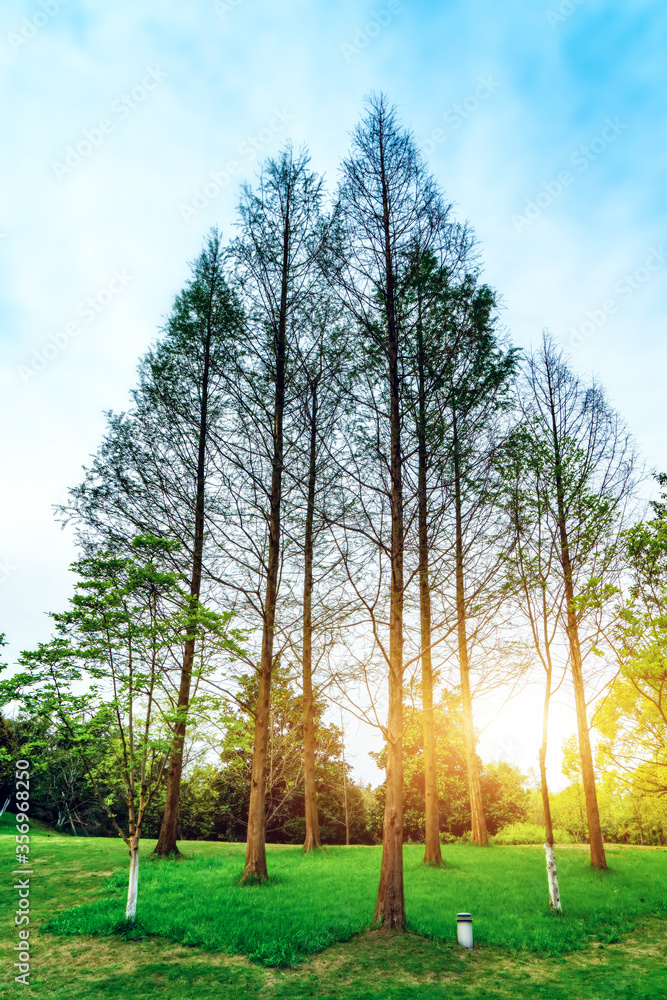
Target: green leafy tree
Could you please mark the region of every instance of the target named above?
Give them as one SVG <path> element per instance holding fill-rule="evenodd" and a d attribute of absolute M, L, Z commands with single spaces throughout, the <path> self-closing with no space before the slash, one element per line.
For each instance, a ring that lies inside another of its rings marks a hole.
<path fill-rule="evenodd" d="M 622 606 L 613 633 L 619 669 L 608 694 L 596 712 L 594 721 L 602 737 L 601 753 L 608 764 L 614 767 L 628 785 L 641 792 L 664 795 L 667 791 L 667 491 L 667 475 L 661 474 L 656 477 L 661 489 L 660 499 L 651 503 L 654 517 L 633 526 L 623 534 L 623 552 L 628 581 L 628 595 Z"/>
<path fill-rule="evenodd" d="M 85 766 L 69 733 L 51 719 L 42 717 L 32 718 L 23 716 L 13 721 L 14 738 L 18 747 L 39 747 L 39 752 L 31 757 L 30 791 L 31 795 L 31 815 L 72 835 L 113 835 L 114 830 L 90 782 Z M 113 786 L 100 775 L 98 785 L 103 796 L 109 802 L 113 802 L 113 814 L 122 817 L 121 824 L 127 823 L 126 805 Z M 100 729 L 95 745 L 89 744 L 88 752 L 92 761 L 97 757 L 101 763 L 105 742 L 114 736 L 110 729 L 105 740 Z"/>
<path fill-rule="evenodd" d="M 15 755 L 18 749 L 13 724 L 0 713 L 0 797 L 2 801 L 0 809 L 13 790 L 13 776 Z M 4 633 L 0 633 L 0 648 L 6 644 L 6 638 Z M 7 664 L 0 663 L 0 672 L 7 668 Z"/>
<path fill-rule="evenodd" d="M 178 736 L 183 709 L 169 697 L 169 670 L 173 669 L 172 650 L 181 646 L 184 633 L 200 640 L 213 632 L 220 647 L 237 648 L 226 632 L 229 619 L 198 608 L 195 617 L 190 604 L 178 590 L 176 574 L 164 569 L 165 556 L 179 544 L 146 535 L 135 538 L 133 556 L 115 555 L 103 551 L 83 557 L 73 568 L 80 578 L 68 611 L 53 615 L 56 635 L 51 641 L 21 655 L 21 664 L 26 670 L 1 683 L 4 700 L 19 698 L 28 717 L 52 720 L 79 756 L 91 785 L 117 834 L 125 841 L 131 856 L 126 920 L 135 920 L 138 883 L 138 852 L 145 812 L 161 783 L 167 763 Z M 122 796 L 127 814 L 127 826 L 122 828 L 112 808 L 115 794 Z M 30 748 L 33 754 L 41 748 L 36 734 Z M 113 787 L 113 797 L 105 791 Z"/>
<path fill-rule="evenodd" d="M 303 713 L 302 697 L 296 689 L 287 669 L 277 665 L 273 671 L 272 698 L 267 739 L 266 824 L 267 838 L 275 842 L 301 843 L 305 835 L 305 782 L 302 733 Z M 248 800 L 250 796 L 254 723 L 253 712 L 257 697 L 257 680 L 254 676 L 240 681 L 243 701 L 250 707 L 250 713 L 238 711 L 227 722 L 220 755 L 219 782 L 220 821 L 215 828 L 224 839 L 236 840 L 245 839 Z M 350 783 L 349 765 L 343 763 L 342 733 L 337 726 L 323 722 L 324 701 L 315 695 L 313 701 L 314 762 L 318 809 L 318 825 L 327 832 L 328 842 L 335 843 L 346 840 L 343 793 L 343 772 Z M 352 790 L 353 806 L 349 807 L 352 820 L 351 835 L 362 841 L 367 838 L 363 797 Z"/>
<path fill-rule="evenodd" d="M 458 693 L 444 691 L 434 706 L 435 751 L 440 832 L 449 838 L 460 837 L 471 833 L 472 825 L 468 781 L 468 761 L 461 699 Z M 490 834 L 494 834 L 505 825 L 525 819 L 527 811 L 526 778 L 516 767 L 504 761 L 484 764 L 478 760 L 482 800 Z M 424 744 L 421 712 L 414 711 L 406 723 L 403 746 L 404 752 L 405 838 L 415 842 L 423 842 L 425 829 L 424 786 Z M 384 762 L 386 749 L 372 755 L 381 767 Z M 384 802 L 384 790 L 381 786 L 376 792 L 379 802 Z"/>

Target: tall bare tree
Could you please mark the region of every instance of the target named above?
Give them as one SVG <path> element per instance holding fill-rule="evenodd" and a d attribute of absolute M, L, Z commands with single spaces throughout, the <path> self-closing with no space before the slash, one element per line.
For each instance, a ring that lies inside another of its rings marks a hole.
<path fill-rule="evenodd" d="M 340 616 L 332 606 L 338 589 L 332 577 L 332 548 L 327 529 L 327 501 L 336 480 L 336 467 L 333 454 L 337 420 L 345 405 L 347 356 L 348 351 L 345 332 L 341 325 L 341 307 L 323 284 L 314 290 L 312 301 L 307 303 L 308 320 L 302 345 L 297 380 L 301 387 L 299 394 L 301 401 L 295 420 L 301 439 L 301 464 L 297 460 L 288 470 L 288 475 L 294 480 L 295 494 L 302 496 L 292 504 L 295 531 L 303 531 L 303 583 L 301 653 L 302 669 L 305 835 L 304 848 L 306 852 L 321 846 L 317 803 L 315 746 L 313 673 L 317 660 L 327 655 L 332 645 L 336 621 Z M 318 600 L 316 590 L 327 580 L 327 597 Z M 314 642 L 319 646 L 314 660 Z"/>
<path fill-rule="evenodd" d="M 475 274 L 468 274 L 451 295 L 451 325 L 456 332 L 455 356 L 448 370 L 447 425 L 442 446 L 449 466 L 449 494 L 451 503 L 452 563 L 451 614 L 456 624 L 456 642 L 465 734 L 473 844 L 483 845 L 488 843 L 473 715 L 473 691 L 471 681 L 471 647 L 482 642 L 485 631 L 494 628 L 503 596 L 496 583 L 502 558 L 501 531 L 494 513 L 499 482 L 493 459 L 498 437 L 498 417 L 508 402 L 508 394 L 517 362 L 515 349 L 504 347 L 496 333 L 495 295 L 488 286 L 480 284 Z"/>
<path fill-rule="evenodd" d="M 70 502 L 61 512 L 76 523 L 83 545 L 102 541 L 116 549 L 129 550 L 134 536 L 146 532 L 180 541 L 180 551 L 173 555 L 174 565 L 189 591 L 190 618 L 195 619 L 202 591 L 205 548 L 209 534 L 211 507 L 221 483 L 212 463 L 211 432 L 221 417 L 227 400 L 229 346 L 243 326 L 240 306 L 226 279 L 221 239 L 214 229 L 192 267 L 192 277 L 175 302 L 161 339 L 147 354 L 139 366 L 139 387 L 132 392 L 133 411 L 109 416 L 109 430 L 82 485 L 72 490 Z M 185 628 L 176 700 L 179 719 L 168 772 L 166 805 L 156 852 L 163 856 L 177 854 L 178 806 L 195 648 L 195 629 Z"/>
<path fill-rule="evenodd" d="M 502 470 L 505 488 L 506 529 L 512 541 L 506 567 L 510 580 L 510 591 L 517 608 L 527 625 L 532 646 L 544 671 L 545 680 L 542 723 L 542 740 L 539 752 L 540 782 L 545 825 L 545 843 L 549 896 L 551 908 L 560 912 L 561 906 L 546 766 L 550 705 L 553 697 L 565 680 L 569 658 L 562 644 L 562 629 L 565 610 L 565 594 L 562 576 L 559 572 L 558 540 L 549 529 L 547 484 L 543 480 L 539 438 L 532 433 L 530 409 L 526 412 L 519 399 L 518 407 L 523 419 L 510 435 L 503 449 Z"/>
<path fill-rule="evenodd" d="M 335 217 L 337 226 L 331 265 L 338 290 L 359 332 L 359 351 L 363 354 L 362 375 L 356 388 L 359 419 L 353 438 L 366 454 L 349 478 L 350 485 L 363 492 L 369 484 L 376 500 L 369 505 L 362 499 L 358 508 L 362 513 L 359 530 L 389 565 L 389 648 L 380 640 L 381 619 L 374 619 L 375 635 L 390 674 L 388 694 L 386 792 L 381 873 L 375 915 L 384 928 L 405 929 L 402 846 L 403 840 L 403 769 L 402 760 L 404 644 L 405 539 L 403 397 L 405 373 L 403 364 L 409 293 L 419 257 L 414 254 L 415 245 L 441 263 L 450 251 L 448 214 L 438 190 L 422 162 L 411 134 L 399 125 L 395 112 L 382 95 L 369 98 L 365 116 L 353 132 L 352 150 L 342 166 L 342 179 Z M 367 516 L 373 504 L 386 510 L 388 534 L 381 535 L 383 516 Z M 361 468 L 369 463 L 376 469 L 369 477 Z"/>
<path fill-rule="evenodd" d="M 533 413 L 534 436 L 538 437 L 549 528 L 557 545 L 558 566 L 565 597 L 565 623 L 575 701 L 579 745 L 592 866 L 607 868 L 600 821 L 589 729 L 581 634 L 586 608 L 585 595 L 593 580 L 597 589 L 615 572 L 615 540 L 635 484 L 635 454 L 629 435 L 618 415 L 610 408 L 598 384 L 584 385 L 569 368 L 563 355 L 545 333 L 540 347 L 528 360 L 526 366 L 525 392 Z"/>
<path fill-rule="evenodd" d="M 221 457 L 230 472 L 230 491 L 238 493 L 236 507 L 237 524 L 220 535 L 221 550 L 229 543 L 232 556 L 236 553 L 235 572 L 254 580 L 251 584 L 233 583 L 229 571 L 224 582 L 242 592 L 251 611 L 260 616 L 262 637 L 257 666 L 258 690 L 244 880 L 261 881 L 268 877 L 265 847 L 266 826 L 265 809 L 266 767 L 272 673 L 277 659 L 274 644 L 284 531 L 285 483 L 285 423 L 294 407 L 294 374 L 297 364 L 297 347 L 305 306 L 318 275 L 317 261 L 324 233 L 321 211 L 322 182 L 310 169 L 307 153 L 295 154 L 289 145 L 276 160 L 270 159 L 264 164 L 255 190 L 245 185 L 240 205 L 240 234 L 230 247 L 250 320 L 240 350 L 233 399 L 233 432 L 227 437 L 227 428 L 217 437 Z M 246 521 L 260 524 L 252 538 L 245 528 Z"/>

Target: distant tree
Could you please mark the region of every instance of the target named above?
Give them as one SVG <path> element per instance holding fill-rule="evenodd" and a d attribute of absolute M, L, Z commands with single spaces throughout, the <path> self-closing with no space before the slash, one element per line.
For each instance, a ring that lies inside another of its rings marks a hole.
<path fill-rule="evenodd" d="M 523 393 L 526 409 L 531 412 L 532 434 L 538 444 L 547 525 L 557 545 L 558 565 L 565 596 L 565 622 L 577 717 L 579 747 L 591 853 L 591 866 L 606 868 L 589 731 L 582 648 L 582 631 L 589 608 L 588 593 L 592 584 L 598 593 L 617 578 L 617 537 L 626 506 L 633 493 L 635 457 L 630 438 L 618 415 L 609 407 L 598 385 L 585 385 L 570 371 L 562 354 L 545 334 L 540 348 L 527 360 Z"/>
<path fill-rule="evenodd" d="M 14 790 L 13 774 L 14 770 L 14 763 L 18 749 L 17 743 L 12 722 L 0 714 L 0 789 L 1 807 Z M 6 638 L 4 633 L 0 633 L 0 648 L 6 644 Z M 0 673 L 7 668 L 7 664 L 0 662 Z"/>
<path fill-rule="evenodd" d="M 115 832 L 92 787 L 84 764 L 71 737 L 58 723 L 58 719 L 30 718 L 23 716 L 14 721 L 15 741 L 29 753 L 29 747 L 38 746 L 38 753 L 31 755 L 31 774 L 30 778 L 31 812 L 34 817 L 74 835 L 105 835 Z M 127 820 L 125 804 L 113 786 L 100 779 L 98 786 L 109 803 L 113 802 L 113 812 L 124 824 Z M 100 728 L 96 743 L 87 748 L 91 761 L 101 765 L 105 742 Z M 113 733 L 109 731 L 106 739 L 113 739 Z"/>
<path fill-rule="evenodd" d="M 667 794 L 667 474 L 656 476 L 661 488 L 660 500 L 650 503 L 654 517 L 630 527 L 624 534 L 622 543 L 625 569 L 628 579 L 628 593 L 614 627 L 614 644 L 620 669 L 607 695 L 596 711 L 593 721 L 603 738 L 601 750 L 605 759 L 613 765 L 627 784 L 646 793 Z"/>
<path fill-rule="evenodd" d="M 303 703 L 286 668 L 276 667 L 273 674 L 272 695 L 267 744 L 266 803 L 266 831 L 268 839 L 279 842 L 298 842 L 305 836 L 305 780 L 302 737 Z M 220 756 L 221 806 L 226 818 L 224 839 L 244 839 L 247 816 L 243 810 L 250 798 L 254 723 L 253 716 L 257 698 L 257 679 L 252 677 L 242 682 L 244 702 L 251 707 L 251 715 L 239 711 L 227 727 Z M 318 809 L 318 828 L 323 822 L 329 832 L 334 829 L 334 843 L 340 839 L 340 829 L 336 831 L 342 812 L 341 778 L 342 770 L 342 744 L 340 731 L 336 726 L 323 723 L 324 704 L 321 698 L 313 695 L 313 750 Z"/>
<path fill-rule="evenodd" d="M 412 293 L 414 314 L 411 351 L 406 351 L 414 370 L 414 384 L 405 390 L 406 406 L 414 425 L 414 437 L 417 460 L 415 491 L 417 510 L 417 548 L 419 599 L 419 629 L 424 738 L 425 851 L 424 862 L 436 867 L 442 865 L 439 829 L 433 698 L 434 687 L 432 589 L 438 585 L 437 557 L 444 508 L 449 504 L 444 492 L 442 454 L 444 449 L 446 421 L 444 417 L 448 402 L 451 370 L 456 354 L 458 330 L 453 322 L 453 277 L 449 266 L 439 266 L 434 254 L 421 254 L 415 249 L 418 261 L 414 268 Z M 464 230 L 460 235 L 461 255 L 465 263 L 467 235 Z"/>
<path fill-rule="evenodd" d="M 458 693 L 444 691 L 434 706 L 435 756 L 437 780 L 437 806 L 440 819 L 439 833 L 458 838 L 472 831 L 472 822 L 468 786 L 468 762 L 461 699 Z M 495 834 L 502 826 L 525 819 L 527 808 L 527 795 L 524 789 L 526 779 L 516 767 L 504 761 L 487 764 L 478 761 L 482 799 L 490 833 Z M 404 839 L 422 843 L 425 835 L 425 816 L 424 785 L 425 781 L 423 728 L 420 712 L 414 712 L 408 718 L 404 731 L 405 799 L 405 818 Z M 381 767 L 384 763 L 386 750 L 371 754 Z M 376 792 L 379 802 L 384 803 L 385 793 L 382 785 Z"/>

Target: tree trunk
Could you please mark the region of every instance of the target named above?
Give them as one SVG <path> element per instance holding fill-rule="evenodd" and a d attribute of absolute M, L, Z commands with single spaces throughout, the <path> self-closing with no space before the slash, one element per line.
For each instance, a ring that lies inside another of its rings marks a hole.
<path fill-rule="evenodd" d="M 178 834 L 178 812 L 185 740 L 192 674 L 195 654 L 195 637 L 190 633 L 195 626 L 189 626 L 185 643 L 177 706 L 180 718 L 175 727 L 175 738 L 170 760 L 165 807 L 155 853 L 163 858 L 180 854 L 177 846 Z M 205 497 L 206 455 L 208 432 L 208 403 L 212 333 L 212 311 L 216 285 L 214 268 L 210 286 L 208 319 L 204 347 L 204 366 L 201 388 L 201 402 L 196 479 L 196 489 L 192 569 L 190 587 L 190 612 L 193 617 L 197 613 L 201 587 L 205 525 Z"/>
<path fill-rule="evenodd" d="M 479 762 L 476 749 L 471 691 L 470 689 L 464 581 L 463 531 L 462 518 L 461 481 L 456 415 L 454 410 L 453 415 L 453 447 L 455 490 L 456 544 L 456 593 L 458 636 L 458 647 L 460 667 L 463 722 L 467 764 L 471 818 L 471 842 L 481 846 L 488 844 L 488 835 L 483 806 Z"/>
<path fill-rule="evenodd" d="M 126 921 L 133 922 L 136 917 L 138 887 L 139 865 L 139 837 L 137 832 L 130 840 L 130 864 L 128 892 L 125 917 Z"/>
<path fill-rule="evenodd" d="M 73 835 L 77 837 L 77 835 L 73 819 L 72 814 L 68 806 L 68 816 L 72 830 Z"/>
<path fill-rule="evenodd" d="M 349 818 L 348 800 L 347 789 L 347 777 L 345 757 L 345 751 L 343 719 L 342 708 L 341 711 L 341 722 L 342 744 L 342 766 L 343 788 L 343 796 L 345 823 L 346 841 L 345 839 L 346 846 L 350 847 Z"/>
<path fill-rule="evenodd" d="M 389 654 L 389 697 L 387 737 L 386 796 L 383 835 L 382 863 L 374 920 L 381 921 L 383 929 L 405 929 L 406 923 L 403 878 L 403 770 L 402 747 L 403 713 L 403 644 L 404 537 L 402 476 L 400 384 L 397 319 L 395 313 L 395 299 L 391 236 L 382 133 L 380 133 L 380 147 L 386 287 L 386 307 L 388 340 L 390 433 L 391 437 L 391 515 L 392 527 L 391 550 L 390 627 Z"/>
<path fill-rule="evenodd" d="M 546 762 L 548 727 L 548 718 L 551 690 L 551 668 L 547 672 L 547 678 L 543 716 L 543 729 L 542 744 L 539 755 L 541 789 L 545 821 L 545 846 L 549 896 L 551 908 L 555 911 L 562 911 L 559 891 L 556 860 L 555 856 L 552 821 L 548 788 L 546 770 Z"/>
<path fill-rule="evenodd" d="M 560 899 L 555 852 L 553 844 L 545 843 L 546 862 L 550 903 L 551 908 L 556 912 L 562 912 L 562 907 Z"/>
<path fill-rule="evenodd" d="M 313 530 L 316 476 L 317 430 L 317 380 L 311 385 L 310 442 L 308 492 L 305 530 L 304 559 L 305 564 L 303 606 L 303 724 L 304 760 L 305 837 L 304 852 L 321 847 L 318 813 L 316 783 L 312 677 L 312 603 L 313 581 Z"/>
<path fill-rule="evenodd" d="M 423 335 L 420 321 L 418 330 L 419 370 L 419 418 L 417 423 L 419 468 L 418 473 L 419 570 L 421 643 L 425 802 L 425 848 L 424 863 L 436 867 L 443 866 L 440 841 L 437 787 L 433 699 L 433 680 L 431 646 L 432 639 L 427 518 L 427 481 L 426 410 L 423 363 Z"/>
<path fill-rule="evenodd" d="M 283 233 L 283 256 L 280 309 L 275 333 L 276 347 L 273 453 L 270 508 L 268 561 L 262 643 L 259 676 L 259 689 L 255 727 L 245 866 L 242 881 L 261 881 L 268 878 L 265 844 L 266 834 L 266 756 L 268 736 L 275 622 L 280 558 L 283 455 L 284 449 L 283 430 L 285 391 L 286 326 L 290 236 L 289 193 Z"/>
<path fill-rule="evenodd" d="M 265 838 L 266 808 L 265 804 L 266 788 L 266 764 L 270 717 L 271 662 L 267 670 L 265 666 L 265 637 L 262 648 L 262 660 L 260 670 L 258 699 L 256 712 L 254 745 L 253 752 L 245 866 L 243 880 L 256 881 L 260 882 L 268 877 L 266 861 Z"/>
<path fill-rule="evenodd" d="M 583 784 L 589 835 L 589 840 L 591 855 L 591 865 L 601 869 L 607 868 L 597 800 L 593 762 L 586 711 L 585 696 L 577 627 L 573 612 L 571 612 L 570 597 L 568 597 L 568 617 L 569 621 L 568 634 L 570 641 L 572 672 L 574 684 L 576 709 Z"/>
<path fill-rule="evenodd" d="M 563 572 L 567 614 L 566 631 L 568 637 L 573 681 L 583 782 L 587 816 L 591 857 L 591 865 L 601 869 L 607 868 L 598 807 L 593 763 L 586 709 L 585 693 L 574 591 L 573 576 L 566 521 L 564 491 L 561 467 L 561 449 L 556 418 L 555 403 L 549 384 L 554 454 L 559 535 L 560 539 L 560 560 Z"/>
<path fill-rule="evenodd" d="M 175 725 L 175 739 L 170 759 L 165 807 L 158 839 L 154 853 L 162 857 L 167 857 L 181 854 L 177 846 L 178 832 L 178 811 L 183 763 L 183 754 L 186 729 L 186 721 L 184 717 Z M 179 690 L 177 708 L 182 714 L 188 710 L 195 640 L 186 641 Z"/>
<path fill-rule="evenodd" d="M 547 682 L 545 696 L 543 718 L 543 736 L 539 756 L 541 788 L 545 822 L 545 848 L 549 898 L 552 910 L 562 912 L 558 881 L 557 866 L 555 854 L 552 821 L 546 771 L 546 762 L 548 727 L 548 718 L 551 690 L 551 669 L 549 668 L 547 675 Z"/>

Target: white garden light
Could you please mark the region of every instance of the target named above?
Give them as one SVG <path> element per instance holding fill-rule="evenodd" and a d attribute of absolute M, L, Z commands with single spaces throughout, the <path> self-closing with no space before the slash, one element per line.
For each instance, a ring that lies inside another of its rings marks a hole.
<path fill-rule="evenodd" d="M 459 945 L 466 948 L 473 948 L 472 917 L 470 913 L 459 913 L 457 916 L 457 936 Z"/>

